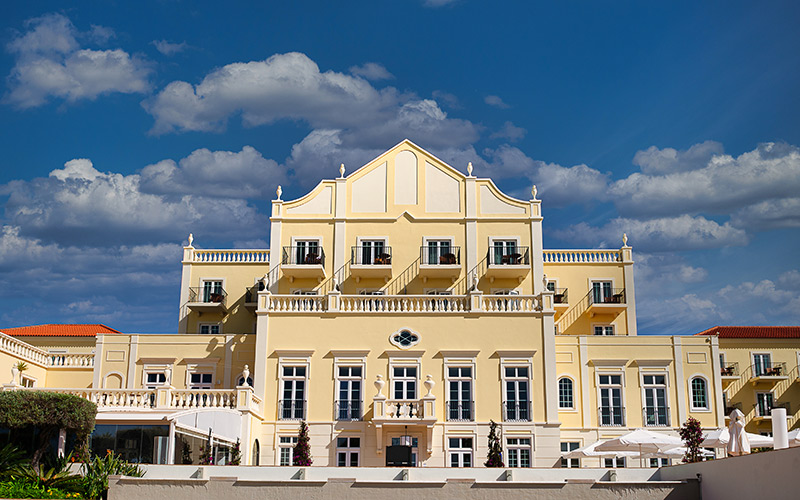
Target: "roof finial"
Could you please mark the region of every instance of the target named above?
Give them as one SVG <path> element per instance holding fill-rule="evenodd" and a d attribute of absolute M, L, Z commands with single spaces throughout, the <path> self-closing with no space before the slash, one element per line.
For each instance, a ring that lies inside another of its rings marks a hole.
<path fill-rule="evenodd" d="M 279 185 L 276 190 L 277 198 L 278 201 L 281 201 L 282 191 L 282 187 Z"/>
<path fill-rule="evenodd" d="M 472 176 L 473 168 L 472 162 L 468 162 L 467 169 L 468 175 L 471 176 Z"/>
<path fill-rule="evenodd" d="M 537 200 L 537 195 L 538 191 L 536 186 L 535 183 L 532 187 L 531 191 L 532 197 L 533 200 Z"/>
<path fill-rule="evenodd" d="M 624 247 L 625 246 L 627 246 L 627 244 L 628 238 L 626 233 L 623 233 L 622 239 Z"/>
<path fill-rule="evenodd" d="M 340 178 L 344 178 L 345 168 L 345 167 L 344 163 L 341 163 L 339 170 L 340 174 Z"/>
<path fill-rule="evenodd" d="M 190 233 L 188 237 L 188 246 L 191 247 L 193 243 L 194 238 L 192 233 Z"/>

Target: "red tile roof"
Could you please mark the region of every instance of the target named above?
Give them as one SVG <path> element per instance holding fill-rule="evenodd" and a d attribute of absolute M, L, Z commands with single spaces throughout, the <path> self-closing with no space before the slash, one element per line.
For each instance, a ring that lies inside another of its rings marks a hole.
<path fill-rule="evenodd" d="M 716 326 L 694 335 L 717 335 L 721 338 L 800 338 L 800 326 Z"/>
<path fill-rule="evenodd" d="M 45 325 L 40 325 L 10 328 L 0 330 L 4 333 L 11 336 L 76 336 L 93 337 L 99 333 L 122 333 L 102 324 L 47 324 Z"/>

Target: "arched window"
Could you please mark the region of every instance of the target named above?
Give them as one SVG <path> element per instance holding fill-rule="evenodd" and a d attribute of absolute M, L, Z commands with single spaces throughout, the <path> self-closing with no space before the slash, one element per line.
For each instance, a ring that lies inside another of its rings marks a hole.
<path fill-rule="evenodd" d="M 690 380 L 691 394 L 691 410 L 705 410 L 709 409 L 707 391 L 707 383 L 705 379 L 701 377 L 695 377 Z"/>
<path fill-rule="evenodd" d="M 258 466 L 260 463 L 260 445 L 258 439 L 254 440 L 253 449 L 252 465 L 254 465 Z"/>
<path fill-rule="evenodd" d="M 573 382 L 570 378 L 562 377 L 558 381 L 559 408 L 566 409 L 574 409 L 574 403 Z"/>

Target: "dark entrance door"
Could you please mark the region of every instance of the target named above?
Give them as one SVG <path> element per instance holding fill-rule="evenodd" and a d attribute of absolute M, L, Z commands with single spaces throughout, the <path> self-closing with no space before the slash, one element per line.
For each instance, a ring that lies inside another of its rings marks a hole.
<path fill-rule="evenodd" d="M 391 467 L 409 467 L 412 463 L 412 446 L 393 445 L 387 447 L 386 460 L 386 466 Z"/>

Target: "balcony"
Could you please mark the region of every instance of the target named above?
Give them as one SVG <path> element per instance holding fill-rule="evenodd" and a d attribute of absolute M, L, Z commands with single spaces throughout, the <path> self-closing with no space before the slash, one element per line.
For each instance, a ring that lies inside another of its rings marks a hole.
<path fill-rule="evenodd" d="M 595 289 L 590 291 L 587 296 L 588 302 L 588 310 L 592 316 L 595 314 L 617 314 L 625 310 L 627 306 L 626 293 L 625 288 L 615 288 L 613 289 Z"/>
<path fill-rule="evenodd" d="M 448 401 L 446 404 L 446 420 L 452 422 L 470 422 L 474 420 L 474 401 Z"/>
<path fill-rule="evenodd" d="M 602 406 L 598 408 L 598 425 L 602 427 L 625 427 L 625 407 L 617 406 Z"/>
<path fill-rule="evenodd" d="M 488 264 L 486 274 L 491 281 L 498 278 L 509 278 L 521 280 L 531 272 L 529 247 L 521 247 L 501 245 L 491 245 L 488 251 Z"/>
<path fill-rule="evenodd" d="M 257 310 L 258 304 L 258 292 L 264 289 L 263 283 L 259 283 L 259 284 L 246 288 L 245 293 L 244 305 L 248 310 L 253 311 Z"/>
<path fill-rule="evenodd" d="M 749 381 L 753 384 L 759 384 L 774 385 L 789 378 L 785 362 L 768 362 L 766 363 L 751 365 L 750 370 L 751 375 Z"/>
<path fill-rule="evenodd" d="M 665 407 L 645 407 L 643 410 L 643 422 L 646 427 L 670 427 L 670 415 L 669 408 Z"/>
<path fill-rule="evenodd" d="M 504 422 L 530 422 L 532 417 L 531 412 L 531 401 L 508 401 L 503 403 L 502 409 Z"/>
<path fill-rule="evenodd" d="M 278 416 L 279 420 L 306 420 L 306 402 L 302 400 L 283 399 L 279 401 Z"/>
<path fill-rule="evenodd" d="M 461 274 L 460 253 L 460 247 L 422 246 L 420 249 L 420 258 L 419 273 L 424 279 L 431 278 L 448 278 L 455 279 Z"/>
<path fill-rule="evenodd" d="M 754 421 L 764 421 L 771 420 L 772 415 L 771 414 L 772 409 L 779 408 L 785 408 L 786 410 L 787 416 L 791 416 L 790 407 L 789 403 L 777 403 L 767 400 L 757 402 L 754 406 L 755 410 Z"/>
<path fill-rule="evenodd" d="M 281 268 L 284 275 L 288 277 L 291 283 L 296 278 L 315 278 L 321 281 L 325 276 L 325 254 L 323 249 L 319 246 L 300 245 L 296 246 L 284 246 L 282 255 Z"/>
<path fill-rule="evenodd" d="M 733 382 L 740 379 L 740 375 L 738 363 L 735 362 L 731 363 L 726 363 L 721 366 L 721 380 L 723 388 L 725 388 Z"/>
<path fill-rule="evenodd" d="M 187 306 L 190 310 L 201 313 L 205 313 L 214 312 L 223 313 L 227 312 L 226 304 L 227 298 L 227 294 L 222 287 L 214 287 L 205 286 L 201 287 L 190 287 Z"/>
<path fill-rule="evenodd" d="M 553 288 L 553 302 L 554 308 L 556 312 L 555 319 L 558 319 L 563 313 L 569 309 L 568 292 L 568 288 Z"/>
<path fill-rule="evenodd" d="M 343 400 L 339 401 L 336 401 L 334 410 L 335 414 L 335 419 L 339 421 L 358 421 L 362 420 L 362 406 L 360 400 Z"/>
<path fill-rule="evenodd" d="M 351 250 L 350 273 L 355 277 L 357 282 L 362 278 L 377 278 L 388 280 L 392 275 L 392 249 L 388 246 L 352 246 Z"/>

